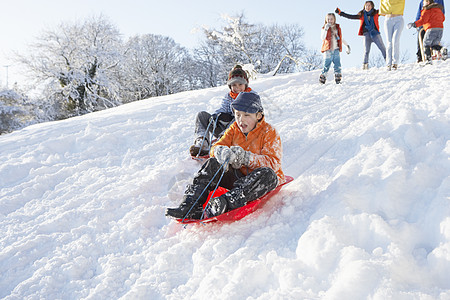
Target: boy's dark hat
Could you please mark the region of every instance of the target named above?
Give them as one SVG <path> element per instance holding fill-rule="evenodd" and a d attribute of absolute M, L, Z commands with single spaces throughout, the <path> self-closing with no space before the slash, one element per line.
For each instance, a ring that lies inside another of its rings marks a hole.
<path fill-rule="evenodd" d="M 234 110 L 240 111 L 248 113 L 252 113 L 263 112 L 263 109 L 259 95 L 255 93 L 251 92 L 241 92 L 232 103 L 231 105 Z"/>
<path fill-rule="evenodd" d="M 231 85 L 234 83 L 239 83 L 244 84 L 248 86 L 249 81 L 248 78 L 247 72 L 245 70 L 244 71 L 240 65 L 236 65 L 230 72 L 228 76 L 227 84 L 231 89 Z"/>

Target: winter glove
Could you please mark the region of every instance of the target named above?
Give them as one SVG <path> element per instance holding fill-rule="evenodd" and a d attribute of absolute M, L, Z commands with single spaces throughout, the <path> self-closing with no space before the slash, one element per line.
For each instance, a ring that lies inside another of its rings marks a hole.
<path fill-rule="evenodd" d="M 339 16 L 341 14 L 341 10 L 338 8 L 336 8 L 335 13 L 337 13 Z"/>
<path fill-rule="evenodd" d="M 347 45 L 347 49 L 346 53 L 349 54 L 351 53 L 351 50 L 350 45 Z"/>
<path fill-rule="evenodd" d="M 242 165 L 246 166 L 249 164 L 250 158 L 250 151 L 246 151 L 242 148 L 239 146 L 231 146 L 231 150 L 234 154 L 234 159 L 229 161 L 232 167 L 232 168 L 237 169 L 241 168 Z"/>
<path fill-rule="evenodd" d="M 229 163 L 224 166 L 225 170 L 228 170 L 228 166 L 231 162 L 235 160 L 235 155 L 231 150 L 229 147 L 220 145 L 214 148 L 214 156 L 221 165 L 228 161 L 228 162 Z"/>
<path fill-rule="evenodd" d="M 327 23 L 326 25 L 325 23 L 324 30 L 328 30 L 331 26 L 331 24 Z"/>
<path fill-rule="evenodd" d="M 416 28 L 416 25 L 413 21 L 412 23 L 408 23 L 407 25 L 408 29 L 411 29 L 412 27 Z"/>

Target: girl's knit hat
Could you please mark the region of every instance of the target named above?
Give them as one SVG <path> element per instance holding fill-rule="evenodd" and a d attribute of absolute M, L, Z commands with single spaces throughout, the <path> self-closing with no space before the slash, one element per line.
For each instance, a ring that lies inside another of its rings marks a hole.
<path fill-rule="evenodd" d="M 228 76 L 227 84 L 230 88 L 231 90 L 231 85 L 234 83 L 238 83 L 245 84 L 247 88 L 249 82 L 247 73 L 245 70 L 244 71 L 240 65 L 236 65 L 230 72 Z"/>

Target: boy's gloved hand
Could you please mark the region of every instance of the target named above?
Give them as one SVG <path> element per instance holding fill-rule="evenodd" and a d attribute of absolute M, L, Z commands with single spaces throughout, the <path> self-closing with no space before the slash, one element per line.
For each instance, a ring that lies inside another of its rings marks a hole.
<path fill-rule="evenodd" d="M 408 23 L 407 25 L 408 29 L 411 29 L 412 27 L 416 28 L 416 25 L 413 21 L 412 23 Z"/>
<path fill-rule="evenodd" d="M 340 15 L 341 11 L 339 8 L 336 8 L 335 13 L 338 13 L 336 14 Z"/>
<path fill-rule="evenodd" d="M 350 45 L 347 45 L 347 49 L 346 53 L 349 54 L 351 53 L 351 50 Z"/>
<path fill-rule="evenodd" d="M 234 154 L 234 159 L 230 161 L 231 166 L 236 169 L 240 169 L 242 165 L 246 166 L 249 164 L 250 158 L 250 151 L 246 151 L 242 148 L 239 146 L 231 146 L 231 150 Z"/>
<path fill-rule="evenodd" d="M 228 159 L 228 164 L 226 164 L 225 169 L 226 170 L 228 169 L 228 165 L 232 163 L 231 162 L 235 160 L 235 155 L 231 150 L 229 147 L 220 145 L 214 148 L 214 156 L 220 164 L 224 164 Z"/>

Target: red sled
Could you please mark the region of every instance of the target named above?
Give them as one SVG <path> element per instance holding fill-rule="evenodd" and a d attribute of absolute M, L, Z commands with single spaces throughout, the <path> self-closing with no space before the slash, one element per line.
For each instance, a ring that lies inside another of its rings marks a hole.
<path fill-rule="evenodd" d="M 283 186 L 292 181 L 293 181 L 293 177 L 289 176 L 285 176 L 286 181 L 282 184 L 278 186 L 273 190 L 267 193 L 261 197 L 255 200 L 248 203 L 244 206 L 230 211 L 215 217 L 200 220 L 198 219 L 176 219 L 177 222 L 182 224 L 207 223 L 219 221 L 226 222 L 230 222 L 242 219 L 244 217 L 253 212 L 257 209 L 262 207 L 271 197 L 278 193 Z M 222 187 L 218 187 L 214 194 L 214 197 L 217 197 L 227 192 L 228 190 Z M 205 208 L 209 201 L 213 196 L 213 192 L 210 192 L 204 206 Z"/>

